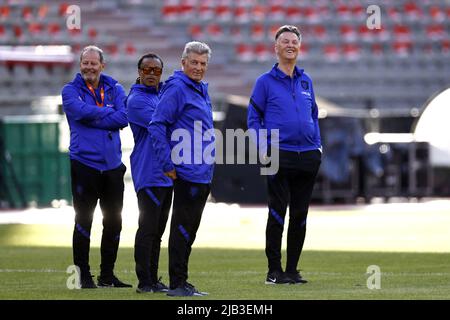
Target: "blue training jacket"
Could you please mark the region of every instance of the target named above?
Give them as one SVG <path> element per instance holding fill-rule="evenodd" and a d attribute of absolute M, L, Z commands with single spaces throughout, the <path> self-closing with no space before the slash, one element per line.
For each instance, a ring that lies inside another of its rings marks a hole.
<path fill-rule="evenodd" d="M 196 183 L 210 183 L 212 179 L 215 155 L 212 107 L 208 93 L 208 85 L 203 82 L 198 83 L 190 79 L 181 71 L 175 71 L 162 88 L 160 100 L 153 115 L 149 130 L 152 136 L 155 153 L 158 159 L 163 165 L 164 173 L 175 169 L 178 177 L 184 180 Z M 175 164 L 172 160 L 170 152 L 174 149 L 174 154 L 182 156 L 176 158 Z M 201 126 L 194 123 L 201 120 Z"/>
<path fill-rule="evenodd" d="M 132 85 L 126 104 L 128 120 L 133 133 L 135 145 L 130 157 L 131 171 L 133 181 L 136 192 L 146 187 L 165 186 L 173 186 L 172 179 L 164 175 L 161 164 L 157 159 L 153 150 L 152 140 L 147 128 L 152 118 L 155 108 L 159 101 L 158 93 L 155 87 L 151 87 L 139 84 Z"/>
<path fill-rule="evenodd" d="M 303 70 L 296 67 L 292 78 L 282 72 L 278 67 L 277 62 L 270 71 L 263 74 L 257 79 L 250 99 L 250 103 L 248 109 L 248 127 L 253 129 L 259 132 L 259 129 L 268 129 L 268 143 L 271 144 L 270 136 L 270 129 L 279 129 L 279 149 L 289 151 L 302 152 L 321 148 L 321 140 L 318 119 L 318 108 L 316 102 L 311 78 Z M 258 141 L 258 146 L 263 149 L 268 148 L 264 141 Z M 260 148 L 260 152 L 266 152 Z"/>
<path fill-rule="evenodd" d="M 65 85 L 62 90 L 63 109 L 66 114 L 70 130 L 70 139 L 69 154 L 71 158 L 100 171 L 104 171 L 117 168 L 122 164 L 121 159 L 121 145 L 119 129 L 126 127 L 128 123 L 124 104 L 126 96 L 123 87 L 115 80 L 109 76 L 101 74 L 99 88 L 104 85 L 104 102 L 103 107 L 97 107 L 95 98 L 89 90 L 84 80 L 78 72 L 73 81 Z"/>

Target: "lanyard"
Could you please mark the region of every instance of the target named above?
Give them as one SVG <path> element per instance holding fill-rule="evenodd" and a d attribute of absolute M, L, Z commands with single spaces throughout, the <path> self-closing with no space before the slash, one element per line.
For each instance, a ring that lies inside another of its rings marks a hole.
<path fill-rule="evenodd" d="M 104 99 L 104 87 L 102 86 L 100 90 L 100 94 L 101 98 L 100 104 L 97 100 L 97 97 L 95 93 L 94 88 L 89 84 L 87 84 L 87 86 L 90 91 L 93 95 L 97 106 L 99 107 L 103 107 Z"/>

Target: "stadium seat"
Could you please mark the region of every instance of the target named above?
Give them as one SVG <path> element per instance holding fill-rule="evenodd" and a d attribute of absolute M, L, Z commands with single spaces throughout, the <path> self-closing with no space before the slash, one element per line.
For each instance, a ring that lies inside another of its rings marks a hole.
<path fill-rule="evenodd" d="M 260 41 L 264 39 L 265 38 L 265 34 L 264 25 L 262 24 L 256 23 L 258 24 L 253 24 L 251 27 L 251 39 L 254 41 Z"/>
<path fill-rule="evenodd" d="M 238 61 L 247 62 L 253 61 L 255 58 L 253 51 L 253 49 L 250 45 L 243 43 L 239 43 L 241 44 L 237 44 L 235 50 L 236 56 Z"/>
<path fill-rule="evenodd" d="M 206 30 L 207 36 L 208 38 L 214 41 L 220 41 L 224 39 L 224 32 L 221 26 L 222 25 L 220 25 L 216 23 L 211 23 L 206 26 Z"/>
<path fill-rule="evenodd" d="M 201 4 L 199 8 L 198 9 L 198 17 L 203 21 L 208 21 L 214 18 L 214 11 L 212 6 L 209 4 Z"/>
<path fill-rule="evenodd" d="M 334 44 L 327 44 L 323 46 L 323 53 L 326 59 L 327 60 L 331 62 L 335 62 L 339 60 L 340 58 L 340 51 L 338 46 Z"/>
<path fill-rule="evenodd" d="M 293 23 L 294 24 L 298 22 L 302 18 L 302 14 L 301 9 L 297 6 L 291 5 L 293 6 L 288 6 L 286 9 L 286 18 L 289 23 Z"/>
<path fill-rule="evenodd" d="M 217 20 L 218 21 L 222 21 L 222 22 L 226 21 L 230 21 L 232 19 L 232 15 L 233 13 L 231 7 L 224 5 L 220 4 L 222 5 L 217 5 L 215 8 L 215 17 Z"/>
<path fill-rule="evenodd" d="M 416 21 L 422 17 L 422 12 L 419 6 L 415 3 L 411 1 L 410 1 L 404 4 L 404 11 L 407 19 L 411 20 Z"/>
<path fill-rule="evenodd" d="M 234 21 L 240 24 L 245 24 L 249 22 L 250 20 L 248 9 L 249 8 L 247 8 L 243 6 L 239 6 L 235 8 L 234 9 Z"/>
<path fill-rule="evenodd" d="M 259 43 L 255 45 L 254 50 L 255 57 L 258 62 L 265 62 L 269 60 L 272 57 L 273 47 L 269 47 L 264 43 Z"/>
<path fill-rule="evenodd" d="M 169 22 L 174 22 L 178 21 L 179 15 L 179 10 L 178 6 L 174 5 L 166 5 L 161 8 L 162 18 L 163 16 L 164 21 Z"/>
<path fill-rule="evenodd" d="M 361 49 L 357 44 L 351 43 L 347 43 L 343 45 L 343 49 L 342 49 L 344 56 L 347 60 L 353 61 L 358 60 L 361 56 Z"/>
<path fill-rule="evenodd" d="M 4 6 L 0 6 L 0 21 L 5 21 L 9 19 L 11 11 L 10 7 L 7 5 L 2 5 Z"/>
<path fill-rule="evenodd" d="M 441 40 L 445 38 L 446 36 L 446 34 L 444 26 L 441 24 L 431 24 L 433 25 L 428 25 L 426 28 L 426 37 L 432 40 Z"/>
<path fill-rule="evenodd" d="M 251 12 L 250 17 L 253 21 L 264 21 L 267 12 L 266 7 L 260 4 L 253 5 L 250 9 Z"/>
<path fill-rule="evenodd" d="M 438 6 L 434 5 L 429 7 L 429 15 L 434 22 L 443 22 L 445 19 L 445 12 Z"/>
<path fill-rule="evenodd" d="M 192 24 L 194 25 L 190 25 L 188 29 L 189 35 L 190 35 L 192 39 L 202 39 L 204 36 L 202 28 L 202 26 L 198 24 Z"/>
<path fill-rule="evenodd" d="M 284 21 L 286 17 L 284 7 L 278 4 L 275 5 L 273 5 L 269 6 L 268 11 L 268 19 L 271 21 Z"/>
<path fill-rule="evenodd" d="M 342 24 L 340 27 L 340 34 L 342 38 L 345 42 L 353 42 L 357 40 L 357 34 L 353 26 L 349 24 Z"/>

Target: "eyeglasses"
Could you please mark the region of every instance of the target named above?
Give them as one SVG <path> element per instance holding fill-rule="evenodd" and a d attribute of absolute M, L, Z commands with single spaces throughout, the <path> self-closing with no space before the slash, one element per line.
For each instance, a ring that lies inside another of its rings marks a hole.
<path fill-rule="evenodd" d="M 139 69 L 146 75 L 150 75 L 152 73 L 157 76 L 161 75 L 163 70 L 161 69 L 163 68 L 155 67 L 144 67 Z"/>

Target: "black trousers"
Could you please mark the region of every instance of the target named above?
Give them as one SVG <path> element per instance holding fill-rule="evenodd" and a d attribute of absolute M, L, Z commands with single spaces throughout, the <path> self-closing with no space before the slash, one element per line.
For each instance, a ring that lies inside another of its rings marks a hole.
<path fill-rule="evenodd" d="M 173 187 L 148 187 L 139 191 L 137 195 L 139 210 L 139 226 L 135 238 L 134 257 L 136 265 L 135 269 L 139 282 L 138 287 L 149 286 L 157 282 L 158 278 L 158 271 L 161 241 L 162 236 L 165 230 L 172 201 Z"/>
<path fill-rule="evenodd" d="M 279 170 L 275 175 L 267 177 L 268 185 L 268 205 L 269 209 L 268 218 L 266 229 L 266 248 L 265 250 L 268 261 L 269 272 L 276 271 L 282 271 L 281 262 L 281 253 L 282 237 L 287 207 L 289 204 L 289 222 L 287 240 L 287 249 L 286 272 L 295 272 L 298 264 L 303 247 L 306 231 L 306 222 L 310 200 L 315 180 L 321 161 L 321 152 L 317 150 L 304 152 L 300 153 L 296 152 L 289 152 L 280 150 L 280 166 Z"/>
<path fill-rule="evenodd" d="M 188 278 L 188 264 L 192 246 L 196 237 L 196 234 L 199 227 L 203 210 L 210 192 L 210 185 L 190 182 L 177 178 L 174 182 L 174 197 L 169 240 L 169 266 L 170 288 L 173 289 L 178 287 L 184 285 Z"/>
<path fill-rule="evenodd" d="M 115 169 L 101 172 L 95 169 L 85 165 L 75 160 L 71 160 L 71 178 L 73 202 L 75 211 L 75 226 L 73 234 L 73 252 L 74 264 L 80 268 L 81 276 L 89 274 L 90 270 L 89 261 L 90 239 L 91 228 L 93 219 L 94 211 L 99 200 L 103 218 L 103 230 L 101 242 L 101 255 L 100 276 L 105 277 L 109 277 L 113 275 L 113 270 L 117 255 L 122 225 L 121 213 L 123 205 L 123 200 L 124 184 L 123 179 L 126 168 L 123 164 Z"/>

